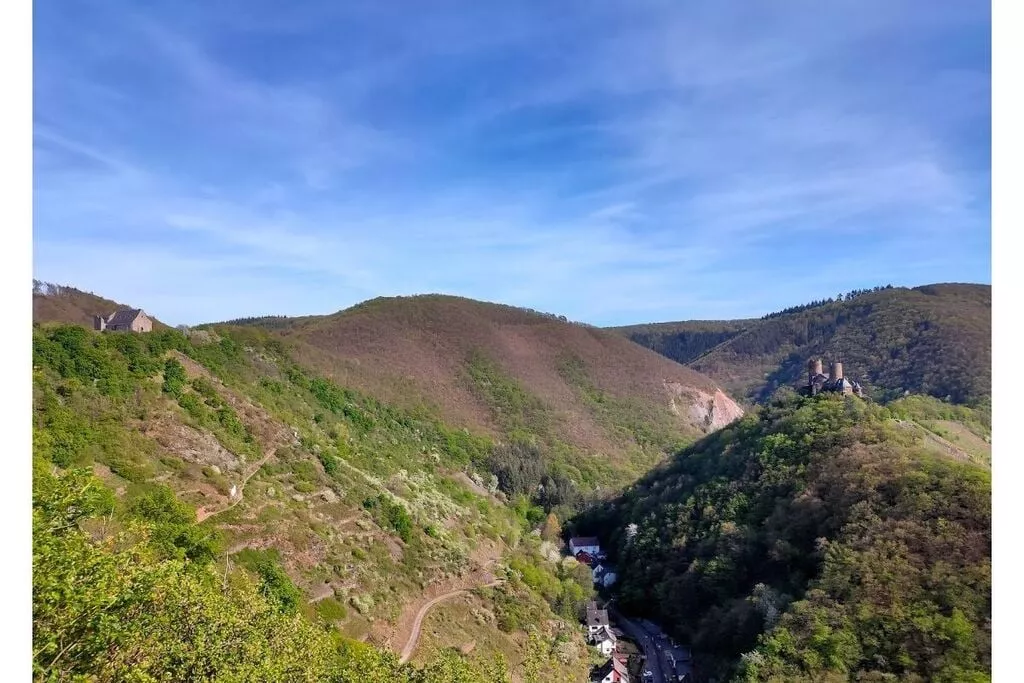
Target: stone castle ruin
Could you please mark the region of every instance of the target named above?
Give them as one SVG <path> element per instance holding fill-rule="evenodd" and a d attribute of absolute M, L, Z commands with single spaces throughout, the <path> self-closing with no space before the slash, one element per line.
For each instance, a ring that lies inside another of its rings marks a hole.
<path fill-rule="evenodd" d="M 823 372 L 822 359 L 811 359 L 808 363 L 808 382 L 803 391 L 804 395 L 813 396 L 823 392 L 839 393 L 846 395 L 853 395 L 863 398 L 865 394 L 863 387 L 857 382 L 844 376 L 842 362 L 836 361 L 831 363 L 830 375 L 826 376 Z"/>

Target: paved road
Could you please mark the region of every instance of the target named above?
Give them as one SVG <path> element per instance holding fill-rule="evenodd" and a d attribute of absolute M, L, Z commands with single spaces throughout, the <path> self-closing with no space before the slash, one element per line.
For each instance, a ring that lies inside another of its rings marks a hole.
<path fill-rule="evenodd" d="M 644 668 L 649 670 L 653 673 L 652 683 L 669 683 L 669 679 L 665 678 L 665 670 L 662 665 L 667 665 L 659 655 L 656 638 L 638 624 L 626 618 L 611 605 L 608 605 L 609 613 L 616 626 L 637 642 L 644 653 Z"/>
<path fill-rule="evenodd" d="M 644 669 L 652 671 L 652 683 L 672 683 L 676 681 L 674 669 L 668 655 L 671 651 L 678 662 L 687 653 L 684 648 L 673 648 L 667 635 L 654 623 L 644 619 L 630 620 L 617 611 L 612 604 L 608 606 L 609 614 L 615 625 L 638 643 L 644 652 Z M 692 667 L 688 662 L 685 666 L 685 672 L 692 676 Z"/>
<path fill-rule="evenodd" d="M 673 647 L 667 635 L 655 624 L 647 620 L 638 620 L 638 626 L 651 637 L 654 642 L 660 667 L 667 681 L 675 681 L 676 672 L 668 655 L 671 651 L 676 661 L 684 660 L 685 648 Z M 692 675 L 692 666 L 687 662 L 684 666 L 684 672 Z"/>

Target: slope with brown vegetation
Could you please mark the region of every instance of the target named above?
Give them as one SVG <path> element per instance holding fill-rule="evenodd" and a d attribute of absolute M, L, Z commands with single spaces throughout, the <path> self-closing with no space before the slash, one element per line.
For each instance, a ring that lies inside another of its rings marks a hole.
<path fill-rule="evenodd" d="M 33 322 L 38 324 L 49 323 L 58 323 L 79 325 L 91 329 L 93 325 L 93 316 L 109 314 L 117 310 L 131 307 L 67 285 L 59 285 L 33 280 Z M 154 319 L 154 329 L 165 328 L 164 324 Z"/>
<path fill-rule="evenodd" d="M 616 328 L 619 332 L 715 379 L 736 397 L 762 402 L 779 386 L 796 384 L 803 378 L 808 358 L 842 359 L 846 375 L 862 380 L 875 398 L 890 399 L 907 392 L 927 394 L 956 403 L 978 404 L 991 396 L 991 286 L 975 284 L 933 284 L 910 289 L 886 287 L 790 309 L 754 321 L 696 321 Z"/>
<path fill-rule="evenodd" d="M 324 373 L 341 385 L 354 387 L 392 403 L 426 409 L 455 424 L 507 440 L 522 437 L 556 448 L 563 446 L 585 455 L 600 454 L 619 469 L 629 469 L 628 459 L 640 459 L 645 467 L 660 457 L 664 450 L 729 422 L 743 413 L 712 380 L 612 333 L 519 308 L 449 296 L 427 295 L 374 299 L 333 315 L 290 320 L 277 317 L 244 321 L 248 325 L 265 326 L 293 346 L 297 358 Z"/>
<path fill-rule="evenodd" d="M 234 334 L 164 330 L 148 334 L 100 333 L 70 325 L 44 325 L 33 329 L 33 444 L 36 460 L 56 470 L 91 469 L 110 491 L 113 516 L 97 522 L 104 530 L 142 518 L 158 523 L 158 553 L 215 568 L 218 576 L 248 575 L 290 610 L 331 625 L 349 637 L 400 650 L 408 642 L 418 612 L 429 598 L 457 588 L 475 588 L 501 578 L 514 584 L 519 580 L 502 569 L 501 557 L 512 550 L 535 566 L 551 562 L 529 550 L 541 542 L 530 534 L 544 512 L 521 504 L 507 505 L 500 493 L 479 485 L 491 443 L 424 416 L 397 409 L 303 369 L 288 354 L 280 340 L 260 330 L 236 328 Z M 531 620 L 518 622 L 509 632 L 551 619 L 554 604 L 567 613 L 586 596 L 576 585 L 572 598 L 535 594 Z"/>

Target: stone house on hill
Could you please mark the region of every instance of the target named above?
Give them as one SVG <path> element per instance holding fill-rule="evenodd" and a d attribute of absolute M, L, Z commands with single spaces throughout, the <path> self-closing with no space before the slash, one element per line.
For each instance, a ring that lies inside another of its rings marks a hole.
<path fill-rule="evenodd" d="M 802 388 L 802 393 L 807 396 L 813 396 L 825 392 L 847 395 L 853 395 L 863 398 L 865 394 L 864 388 L 859 383 L 844 376 L 842 363 L 838 361 L 832 363 L 830 373 L 827 377 L 823 372 L 823 365 L 821 359 L 813 359 L 808 362 L 808 384 Z"/>
<path fill-rule="evenodd" d="M 115 331 L 126 331 L 142 333 L 151 332 L 153 325 L 152 320 L 140 309 L 122 309 L 108 316 L 94 316 L 94 329 L 98 331 L 110 330 Z"/>

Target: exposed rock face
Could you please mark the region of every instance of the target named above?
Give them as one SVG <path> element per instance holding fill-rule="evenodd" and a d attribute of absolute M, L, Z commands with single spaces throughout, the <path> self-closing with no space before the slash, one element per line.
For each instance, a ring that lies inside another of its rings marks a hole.
<path fill-rule="evenodd" d="M 712 393 L 704 390 L 686 386 L 676 382 L 665 382 L 664 384 L 670 398 L 670 408 L 674 414 L 687 418 L 693 423 L 701 427 L 707 432 L 715 431 L 742 417 L 744 413 L 743 409 L 722 391 L 716 388 Z"/>
<path fill-rule="evenodd" d="M 214 467 L 217 474 L 225 472 L 239 472 L 242 467 L 242 462 L 237 455 L 224 448 L 211 433 L 197 430 L 186 425 L 163 418 L 148 422 L 142 427 L 143 433 L 152 438 L 170 452 L 185 461 Z"/>

